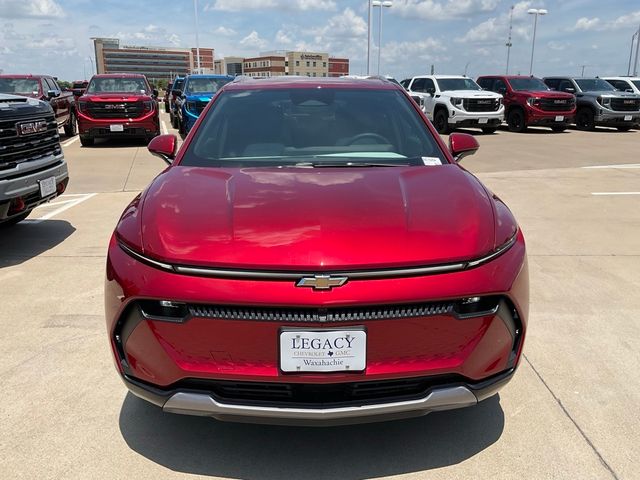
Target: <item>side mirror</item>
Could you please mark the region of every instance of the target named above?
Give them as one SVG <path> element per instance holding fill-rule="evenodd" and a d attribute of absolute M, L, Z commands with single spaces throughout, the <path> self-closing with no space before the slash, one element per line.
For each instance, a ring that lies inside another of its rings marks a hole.
<path fill-rule="evenodd" d="M 175 90 L 172 90 L 172 94 L 173 94 L 177 96 L 182 96 L 182 90 L 177 89 L 173 89 Z"/>
<path fill-rule="evenodd" d="M 55 90 L 48 90 L 47 93 L 47 98 L 49 99 L 58 97 L 60 94 L 61 93 Z"/>
<path fill-rule="evenodd" d="M 152 91 L 152 95 L 157 98 L 158 96 L 158 90 L 154 88 Z"/>
<path fill-rule="evenodd" d="M 435 93 L 435 90 L 429 89 L 431 90 L 427 90 L 426 93 L 433 97 Z"/>
<path fill-rule="evenodd" d="M 564 90 L 564 92 L 568 93 L 572 93 L 572 94 L 576 92 L 575 88 L 571 87 L 566 87 Z"/>
<path fill-rule="evenodd" d="M 630 93 L 634 93 L 634 90 L 630 88 L 628 88 L 623 91 Z"/>
<path fill-rule="evenodd" d="M 460 162 L 466 156 L 474 154 L 479 149 L 479 144 L 473 135 L 462 133 L 452 133 L 449 137 L 449 149 L 456 162 Z"/>
<path fill-rule="evenodd" d="M 497 93 L 504 95 L 507 93 L 507 89 L 503 87 L 497 89 Z"/>
<path fill-rule="evenodd" d="M 148 150 L 151 154 L 161 158 L 170 166 L 175 158 L 177 147 L 177 137 L 172 134 L 165 134 L 156 137 L 151 140 L 148 146 Z"/>

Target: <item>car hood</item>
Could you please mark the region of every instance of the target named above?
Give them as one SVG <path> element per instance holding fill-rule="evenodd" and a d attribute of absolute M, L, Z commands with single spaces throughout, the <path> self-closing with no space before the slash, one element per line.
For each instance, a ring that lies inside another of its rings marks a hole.
<path fill-rule="evenodd" d="M 316 271 L 346 268 L 368 268 L 432 264 L 474 258 L 491 251 L 495 246 L 494 216 L 492 200 L 477 179 L 456 164 L 432 167 L 325 168 L 319 169 L 294 168 L 230 169 L 185 167 L 177 166 L 168 169 L 153 182 L 146 193 L 140 217 L 143 253 L 174 264 L 262 269 L 310 269 Z"/>
<path fill-rule="evenodd" d="M 186 97 L 187 101 L 201 101 L 206 102 L 210 101 L 215 94 L 216 93 L 200 93 L 198 94 L 187 95 Z"/>
<path fill-rule="evenodd" d="M 612 98 L 627 98 L 636 99 L 640 96 L 634 93 L 618 91 L 612 91 L 606 90 L 604 91 L 589 91 L 579 92 L 578 95 L 599 96 L 607 97 Z"/>
<path fill-rule="evenodd" d="M 490 98 L 495 99 L 502 98 L 502 95 L 494 92 L 479 90 L 481 91 L 467 90 L 455 90 L 451 91 L 445 91 L 441 94 L 451 97 L 466 98 Z"/>
<path fill-rule="evenodd" d="M 518 93 L 524 94 L 527 96 L 540 98 L 555 99 L 571 99 L 575 96 L 573 94 L 565 92 L 553 91 L 546 91 L 540 90 L 542 91 L 518 91 Z"/>
<path fill-rule="evenodd" d="M 129 102 L 133 102 L 145 100 L 151 100 L 151 96 L 146 94 L 126 93 L 92 93 L 83 95 L 80 99 L 84 101 L 103 102 L 112 102 L 116 101 Z"/>

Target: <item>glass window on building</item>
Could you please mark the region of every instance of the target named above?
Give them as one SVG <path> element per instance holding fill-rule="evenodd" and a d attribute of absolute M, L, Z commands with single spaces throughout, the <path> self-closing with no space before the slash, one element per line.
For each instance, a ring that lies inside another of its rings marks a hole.
<path fill-rule="evenodd" d="M 326 62 L 323 62 L 323 68 L 326 68 L 327 64 Z"/>
<path fill-rule="evenodd" d="M 313 72 L 312 76 L 315 77 L 316 77 L 316 72 Z"/>
<path fill-rule="evenodd" d="M 306 61 L 306 67 L 310 67 L 310 62 L 308 61 Z"/>
<path fill-rule="evenodd" d="M 295 65 L 296 66 L 300 66 L 300 62 L 296 60 Z"/>
<path fill-rule="evenodd" d="M 316 67 L 316 62 L 314 62 L 316 61 L 312 62 L 312 66 L 315 67 Z"/>

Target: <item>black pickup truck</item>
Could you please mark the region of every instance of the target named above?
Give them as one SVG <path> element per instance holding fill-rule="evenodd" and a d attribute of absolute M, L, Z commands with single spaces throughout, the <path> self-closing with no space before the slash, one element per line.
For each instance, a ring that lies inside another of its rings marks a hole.
<path fill-rule="evenodd" d="M 43 75 L 21 75 L 5 74 L 0 76 L 0 93 L 24 96 L 38 99 L 49 103 L 53 109 L 58 127 L 63 127 L 66 136 L 73 136 L 77 134 L 77 121 L 75 105 L 75 97 L 72 91 L 65 91 L 61 89 L 54 77 Z"/>
<path fill-rule="evenodd" d="M 35 207 L 51 200 L 65 191 L 68 180 L 68 170 L 60 144 L 58 130 L 51 106 L 47 103 L 36 99 L 4 94 L 0 93 L 0 227 L 14 224 L 26 218 Z"/>

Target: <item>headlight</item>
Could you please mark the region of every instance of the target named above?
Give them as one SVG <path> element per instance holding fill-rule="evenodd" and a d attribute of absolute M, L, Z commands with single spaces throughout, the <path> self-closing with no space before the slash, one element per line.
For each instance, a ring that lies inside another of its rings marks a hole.
<path fill-rule="evenodd" d="M 610 108 L 611 102 L 611 98 L 609 97 L 598 97 L 597 100 L 598 103 L 604 107 L 609 108 Z"/>
<path fill-rule="evenodd" d="M 541 98 L 537 97 L 532 97 L 527 99 L 527 103 L 531 106 L 537 106 L 540 104 Z"/>
<path fill-rule="evenodd" d="M 459 107 L 462 105 L 463 101 L 463 99 L 461 98 L 451 98 L 451 102 L 454 106 Z"/>
<path fill-rule="evenodd" d="M 197 108 L 196 106 L 196 102 L 190 101 L 186 103 L 186 106 L 187 110 L 193 113 L 196 113 Z"/>
<path fill-rule="evenodd" d="M 84 113 L 88 113 L 88 102 L 84 101 L 79 101 L 81 102 L 77 102 L 76 107 L 79 112 Z"/>
<path fill-rule="evenodd" d="M 146 112 L 151 112 L 153 109 L 153 101 L 144 101 L 143 104 L 143 111 Z"/>
<path fill-rule="evenodd" d="M 502 105 L 503 101 L 503 99 L 502 98 L 498 98 L 497 101 L 498 108 Z"/>

